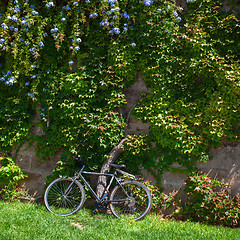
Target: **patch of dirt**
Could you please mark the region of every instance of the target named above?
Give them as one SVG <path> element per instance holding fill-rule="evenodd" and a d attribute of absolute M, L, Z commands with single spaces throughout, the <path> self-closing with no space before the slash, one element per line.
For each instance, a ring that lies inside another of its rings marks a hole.
<path fill-rule="evenodd" d="M 83 225 L 77 222 L 73 222 L 70 224 L 82 230 L 84 228 Z"/>

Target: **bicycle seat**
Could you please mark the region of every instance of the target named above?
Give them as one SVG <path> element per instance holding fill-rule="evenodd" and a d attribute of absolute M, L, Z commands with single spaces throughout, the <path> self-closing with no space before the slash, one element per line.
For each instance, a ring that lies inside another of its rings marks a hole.
<path fill-rule="evenodd" d="M 125 168 L 127 167 L 123 164 L 119 165 L 115 164 L 110 164 L 110 166 L 115 168 L 118 169 Z"/>

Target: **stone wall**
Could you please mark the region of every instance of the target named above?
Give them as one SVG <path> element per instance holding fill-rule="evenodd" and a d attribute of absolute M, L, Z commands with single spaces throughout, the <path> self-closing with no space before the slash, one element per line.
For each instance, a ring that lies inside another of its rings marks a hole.
<path fill-rule="evenodd" d="M 36 156 L 35 147 L 36 147 L 36 143 L 34 143 L 29 146 L 29 143 L 25 143 L 19 150 L 18 154 L 17 152 L 16 163 L 19 167 L 20 166 L 23 172 L 27 173 L 28 177 L 21 182 L 21 185 L 25 187 L 28 191 L 29 195 L 34 196 L 32 197 L 37 198 L 43 195 L 44 191 L 44 184 L 47 176 L 51 174 L 53 170 L 56 166 L 57 161 L 60 160 L 61 154 L 59 151 L 54 159 L 50 158 L 46 160 L 43 162 Z M 15 151 L 13 151 L 9 156 L 13 158 L 15 155 Z"/>
<path fill-rule="evenodd" d="M 204 173 L 215 179 L 231 185 L 232 195 L 240 193 L 240 143 L 234 143 L 236 144 L 231 144 L 217 148 L 211 149 L 210 154 L 212 158 L 210 161 L 197 163 L 197 168 Z M 165 192 L 171 192 L 175 190 L 179 190 L 183 186 L 187 176 L 186 174 L 175 173 L 169 172 L 164 172 L 162 178 L 162 185 Z M 179 168 L 178 164 L 173 164 L 172 168 Z M 147 178 L 149 176 L 145 175 Z"/>
<path fill-rule="evenodd" d="M 27 173 L 28 177 L 21 182 L 21 185 L 25 187 L 28 191 L 29 195 L 33 196 L 34 198 L 38 198 L 42 196 L 44 192 L 44 187 L 45 181 L 47 176 L 51 174 L 53 170 L 56 166 L 61 157 L 61 150 L 57 153 L 55 158 L 49 158 L 44 161 L 41 161 L 36 154 L 35 147 L 36 149 L 36 143 L 31 143 L 26 142 L 23 146 L 22 145 L 16 154 L 16 149 L 11 152 L 10 155 L 11 159 L 16 157 L 16 164 L 21 168 L 23 172 Z M 40 118 L 40 114 L 37 112 L 34 120 L 33 121 L 33 126 L 31 130 L 34 136 L 39 136 L 43 135 L 43 130 L 36 124 Z M 39 106 L 36 108 L 38 109 L 41 107 Z"/>

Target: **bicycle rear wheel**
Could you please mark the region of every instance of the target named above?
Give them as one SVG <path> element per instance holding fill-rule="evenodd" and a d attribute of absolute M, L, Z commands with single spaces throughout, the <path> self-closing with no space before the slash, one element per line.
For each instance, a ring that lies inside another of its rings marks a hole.
<path fill-rule="evenodd" d="M 121 184 L 121 186 L 116 186 L 111 193 L 109 198 L 110 202 L 110 208 L 114 216 L 120 218 L 131 220 L 140 220 L 144 218 L 149 212 L 151 208 L 152 204 L 152 199 L 151 194 L 147 187 L 143 184 L 139 182 L 135 181 L 129 181 L 131 182 L 126 182 Z"/>
<path fill-rule="evenodd" d="M 74 213 L 81 209 L 84 203 L 85 197 L 85 192 L 83 187 L 80 182 L 76 181 L 75 182 L 70 178 L 57 178 L 59 179 L 54 180 L 47 188 L 44 195 L 44 202 L 47 209 L 51 212 L 59 215 L 66 216 Z"/>

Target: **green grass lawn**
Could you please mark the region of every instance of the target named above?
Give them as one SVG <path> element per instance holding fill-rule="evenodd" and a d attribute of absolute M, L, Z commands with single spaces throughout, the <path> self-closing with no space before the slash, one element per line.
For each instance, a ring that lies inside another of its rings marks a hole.
<path fill-rule="evenodd" d="M 173 240 L 197 240 L 204 239 L 209 240 L 213 239 L 220 240 L 240 240 L 240 229 L 235 229 L 213 226 L 209 226 L 197 223 L 161 220 L 161 218 L 154 214 L 147 216 L 143 221 L 126 221 L 115 218 L 111 215 L 107 214 L 92 214 L 90 210 L 82 208 L 78 213 L 68 217 L 61 217 L 53 214 L 47 211 L 43 205 L 6 202 L 0 201 L 0 240 L 69 240 L 92 239 L 96 240 L 101 239 L 127 239 L 146 240 L 150 239 Z"/>

